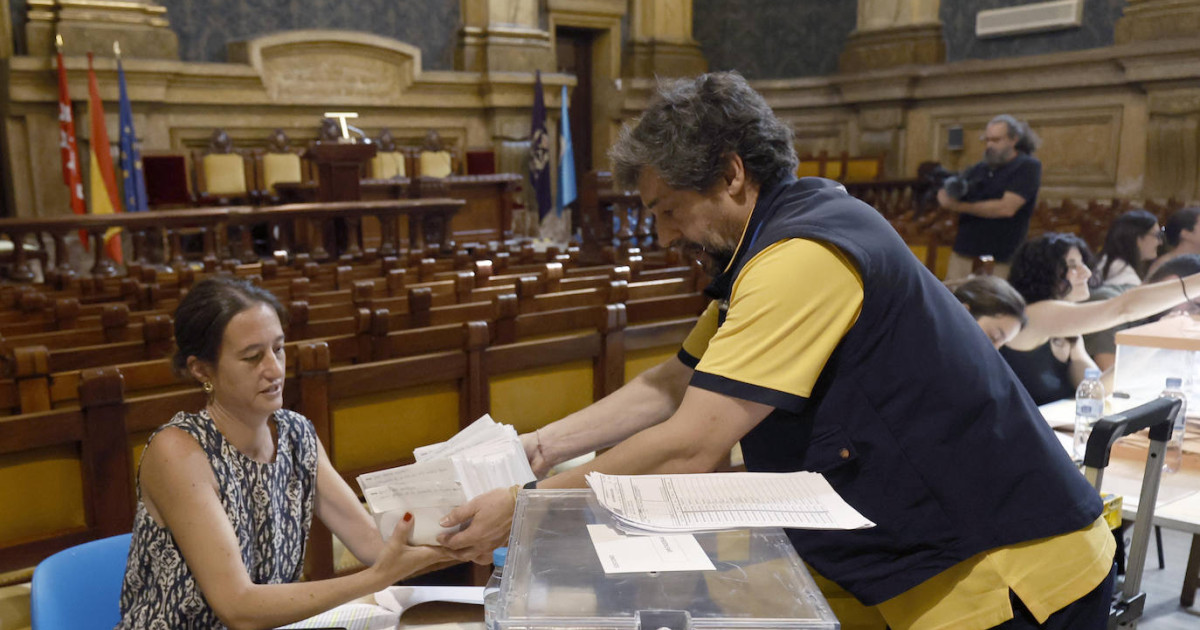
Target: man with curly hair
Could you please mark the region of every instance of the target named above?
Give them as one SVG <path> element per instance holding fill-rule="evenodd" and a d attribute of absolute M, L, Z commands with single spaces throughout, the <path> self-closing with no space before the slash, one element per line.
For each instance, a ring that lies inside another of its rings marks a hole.
<path fill-rule="evenodd" d="M 1006 114 L 997 116 L 987 124 L 983 138 L 986 144 L 984 159 L 967 170 L 962 176 L 968 185 L 965 195 L 955 199 L 945 187 L 937 193 L 940 207 L 959 214 L 959 226 L 947 274 L 947 280 L 962 278 L 970 273 L 974 258 L 985 255 L 992 256 L 997 264 L 996 275 L 1007 276 L 1009 261 L 1025 237 L 1036 202 L 1041 180 L 1041 162 L 1032 156 L 1040 141 L 1026 123 Z"/>
<path fill-rule="evenodd" d="M 818 575 L 844 628 L 883 627 L 900 628 L 1105 628 L 1109 606 L 1115 543 L 1102 517 L 1099 496 L 1073 465 L 1029 398 L 969 313 L 915 257 L 882 216 L 829 179 L 797 178 L 791 131 L 737 73 L 714 73 L 663 84 L 638 123 L 625 128 L 610 154 L 619 184 L 637 186 L 647 207 L 656 215 L 659 241 L 699 245 L 723 266 L 708 292 L 714 299 L 677 354 L 602 400 L 522 439 L 537 471 L 600 446 L 620 443 L 585 465 L 538 482 L 538 488 L 583 487 L 586 472 L 635 474 L 711 472 L 740 441 L 748 470 L 767 472 L 815 471 L 822 474 L 842 497 L 877 526 L 853 531 L 788 530 L 790 541 Z M 450 514 L 444 527 L 471 521 L 469 528 L 443 540 L 464 558 L 477 558 L 507 540 L 514 505 L 512 493 L 502 490 L 478 497 Z"/>

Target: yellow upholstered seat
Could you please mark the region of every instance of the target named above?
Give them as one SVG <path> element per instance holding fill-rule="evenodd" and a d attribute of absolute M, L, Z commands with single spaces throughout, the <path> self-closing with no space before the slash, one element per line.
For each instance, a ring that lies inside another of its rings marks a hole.
<path fill-rule="evenodd" d="M 406 176 L 405 156 L 402 152 L 396 151 L 380 152 L 371 160 L 371 169 L 372 177 L 378 179 L 388 179 Z"/>
<path fill-rule="evenodd" d="M 244 163 L 242 155 L 231 153 L 219 154 L 215 153 L 203 156 L 202 161 L 205 183 L 205 193 L 212 195 L 242 195 L 247 193 L 247 189 Z"/>
<path fill-rule="evenodd" d="M 453 173 L 451 155 L 449 151 L 422 151 L 419 156 L 420 164 L 420 175 L 427 177 L 447 177 Z"/>
<path fill-rule="evenodd" d="M 265 189 L 273 193 L 275 192 L 275 184 L 282 182 L 303 182 L 300 156 L 294 153 L 288 152 L 286 153 L 268 153 L 264 155 L 262 160 L 263 174 L 263 185 Z"/>
<path fill-rule="evenodd" d="M 882 159 L 871 157 L 863 157 L 861 158 L 850 158 L 847 162 L 846 173 L 843 181 L 852 182 L 874 181 L 880 177 Z"/>

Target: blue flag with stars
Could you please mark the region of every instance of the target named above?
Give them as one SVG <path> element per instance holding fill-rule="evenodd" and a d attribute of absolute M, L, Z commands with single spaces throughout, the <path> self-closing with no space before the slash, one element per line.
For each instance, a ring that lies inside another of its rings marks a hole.
<path fill-rule="evenodd" d="M 119 110 L 120 134 L 119 138 L 120 156 L 120 164 L 123 174 L 123 183 L 124 203 L 126 211 L 144 211 L 148 210 L 144 171 L 139 151 L 136 144 L 136 135 L 134 131 L 132 109 L 127 92 L 126 81 L 121 62 L 118 57 Z"/>

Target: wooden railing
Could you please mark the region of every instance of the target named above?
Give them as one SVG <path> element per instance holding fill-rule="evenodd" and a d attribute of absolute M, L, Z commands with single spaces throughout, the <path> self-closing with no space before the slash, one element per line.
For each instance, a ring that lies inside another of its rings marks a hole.
<path fill-rule="evenodd" d="M 47 257 L 45 273 L 49 277 L 69 267 L 62 255 L 68 251 L 67 239 L 82 231 L 89 236 L 93 258 L 90 274 L 109 278 L 120 272 L 103 247 L 104 235 L 110 228 L 120 228 L 131 235 L 132 249 L 126 261 L 139 264 L 179 262 L 184 259 L 182 241 L 187 232 L 199 232 L 203 238 L 203 257 L 213 260 L 254 256 L 250 231 L 251 226 L 266 223 L 270 249 L 310 254 L 315 261 L 329 258 L 323 224 L 338 219 L 346 221 L 350 236 L 347 254 L 361 254 L 363 218 L 374 218 L 382 227 L 379 255 L 395 255 L 400 249 L 399 221 L 407 220 L 410 249 L 424 249 L 427 243 L 448 243 L 448 219 L 464 205 L 462 200 L 441 198 L 371 201 L 306 203 L 267 207 L 241 206 L 78 216 L 71 215 L 33 219 L 0 219 L 0 234 L 5 234 L 13 244 L 13 262 L 9 277 L 26 283 L 35 277 L 29 263 L 30 254 L 23 245 L 28 237 L 35 236 L 40 243 L 48 238 L 54 245 L 54 255 Z M 153 261 L 153 241 L 166 242 L 164 253 Z M 303 227 L 312 224 L 316 229 L 310 231 Z"/>

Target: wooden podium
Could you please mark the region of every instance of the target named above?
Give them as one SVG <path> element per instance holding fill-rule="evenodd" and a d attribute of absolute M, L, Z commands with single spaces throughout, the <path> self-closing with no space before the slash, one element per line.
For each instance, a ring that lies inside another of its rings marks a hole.
<path fill-rule="evenodd" d="M 317 141 L 306 152 L 304 156 L 318 166 L 318 180 L 317 197 L 319 201 L 361 201 L 360 179 L 363 165 L 376 155 L 377 147 L 373 144 L 340 143 Z M 329 234 L 333 233 L 335 255 L 344 252 L 352 256 L 361 255 L 358 219 L 343 220 L 334 221 L 332 225 L 319 225 L 316 231 L 317 237 L 312 252 L 313 260 L 323 260 L 331 257 L 324 246 Z"/>

